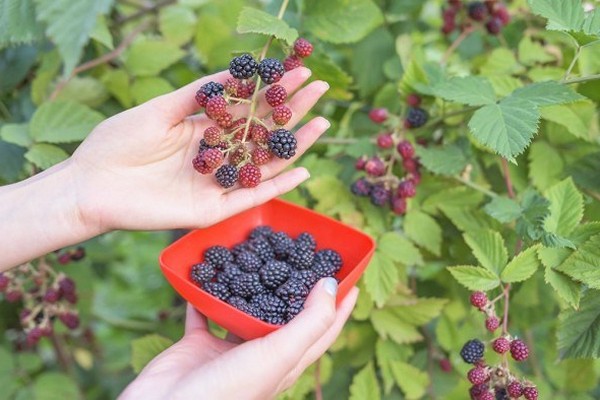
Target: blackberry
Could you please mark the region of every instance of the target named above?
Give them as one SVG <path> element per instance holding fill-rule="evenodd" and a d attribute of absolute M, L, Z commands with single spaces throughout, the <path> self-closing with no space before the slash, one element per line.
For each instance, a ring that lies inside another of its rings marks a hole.
<path fill-rule="evenodd" d="M 468 13 L 471 18 L 476 21 L 483 21 L 485 18 L 487 14 L 487 8 L 484 3 L 483 3 L 479 1 L 475 1 L 468 4 Z"/>
<path fill-rule="evenodd" d="M 266 164 L 270 161 L 272 157 L 272 153 L 269 151 L 260 147 L 257 147 L 251 151 L 251 162 L 257 166 L 265 165 Z"/>
<path fill-rule="evenodd" d="M 493 332 L 499 327 L 500 323 L 499 319 L 495 316 L 491 316 L 485 320 L 485 325 L 487 330 L 491 332 Z"/>
<path fill-rule="evenodd" d="M 225 263 L 233 261 L 233 256 L 229 250 L 223 246 L 217 246 L 213 246 L 207 249 L 204 253 L 204 257 L 205 261 L 217 268 L 222 267 Z"/>
<path fill-rule="evenodd" d="M 369 196 L 373 187 L 373 185 L 365 178 L 360 178 L 351 185 L 351 191 L 354 195 L 361 196 L 366 197 L 364 196 Z"/>
<path fill-rule="evenodd" d="M 227 301 L 227 299 L 232 295 L 227 285 L 221 283 L 215 282 L 208 282 L 203 285 L 203 289 L 208 293 L 217 298 L 223 301 Z"/>
<path fill-rule="evenodd" d="M 304 270 L 292 270 L 290 278 L 299 280 L 302 282 L 311 290 L 317 282 L 318 282 L 319 278 L 315 272 L 310 269 L 306 269 Z"/>
<path fill-rule="evenodd" d="M 243 298 L 239 296 L 232 296 L 228 299 L 228 303 L 239 310 L 243 312 L 256 318 L 262 318 L 262 314 L 258 308 L 252 304 L 248 302 Z"/>
<path fill-rule="evenodd" d="M 269 241 L 274 251 L 275 256 L 280 259 L 287 257 L 288 253 L 294 244 L 293 240 L 284 232 L 276 232 L 269 237 Z"/>
<path fill-rule="evenodd" d="M 507 394 L 514 398 L 518 398 L 522 396 L 523 392 L 523 386 L 519 381 L 515 380 L 514 380 L 509 383 L 507 387 Z"/>
<path fill-rule="evenodd" d="M 427 111 L 421 108 L 409 108 L 405 122 L 407 124 L 407 128 L 418 128 L 422 126 L 426 123 L 428 119 L 428 115 Z"/>
<path fill-rule="evenodd" d="M 499 337 L 492 342 L 492 347 L 495 352 L 499 354 L 503 354 L 509 351 L 510 349 L 510 341 L 505 337 Z"/>
<path fill-rule="evenodd" d="M 331 264 L 335 267 L 335 272 L 339 271 L 343 263 L 341 256 L 337 251 L 330 249 L 325 249 L 318 251 L 315 255 L 315 262 L 326 262 Z"/>
<path fill-rule="evenodd" d="M 288 307 L 284 301 L 272 293 L 264 293 L 256 296 L 252 299 L 251 304 L 260 310 L 262 319 L 266 322 L 277 325 L 283 325 L 286 321 L 286 316 Z"/>
<path fill-rule="evenodd" d="M 275 257 L 274 251 L 269 243 L 266 238 L 262 238 L 253 239 L 248 242 L 249 248 L 252 252 L 256 254 L 263 262 L 269 261 Z"/>
<path fill-rule="evenodd" d="M 474 364 L 483 358 L 485 348 L 483 343 L 477 339 L 473 339 L 466 342 L 461 350 L 460 354 L 464 361 L 470 364 Z"/>
<path fill-rule="evenodd" d="M 288 106 L 284 105 L 279 105 L 274 108 L 271 115 L 273 122 L 277 125 L 282 126 L 288 123 L 292 116 L 292 111 Z"/>
<path fill-rule="evenodd" d="M 489 392 L 489 385 L 485 384 L 478 384 L 480 385 L 475 385 L 470 388 L 469 393 L 472 400 L 479 400 L 482 395 L 487 392 Z"/>
<path fill-rule="evenodd" d="M 290 304 L 298 302 L 305 300 L 309 293 L 309 291 L 305 284 L 299 280 L 295 279 L 288 279 L 283 285 L 279 286 L 275 292 L 275 294 L 285 301 L 286 301 Z"/>
<path fill-rule="evenodd" d="M 249 188 L 256 187 L 260 183 L 262 175 L 260 169 L 256 166 L 252 164 L 248 163 L 243 166 L 239 169 L 239 182 L 242 187 Z"/>
<path fill-rule="evenodd" d="M 280 105 L 284 104 L 287 98 L 287 92 L 285 88 L 280 85 L 276 84 L 270 86 L 265 93 L 265 97 L 268 104 L 272 107 L 276 107 Z"/>
<path fill-rule="evenodd" d="M 206 96 L 207 100 L 215 96 L 223 96 L 224 92 L 224 87 L 221 83 L 213 82 L 209 82 L 201 86 L 200 91 L 200 92 Z"/>
<path fill-rule="evenodd" d="M 404 140 L 400 142 L 399 142 L 396 148 L 398 152 L 404 160 L 405 159 L 409 159 L 414 157 L 415 153 L 414 147 L 412 145 L 409 141 L 405 140 Z"/>
<path fill-rule="evenodd" d="M 242 273 L 242 274 L 234 278 L 231 282 L 229 286 L 231 290 L 232 294 L 239 296 L 248 298 L 261 293 L 265 292 L 265 287 L 261 284 L 259 274 L 257 273 Z"/>
<path fill-rule="evenodd" d="M 411 198 L 415 196 L 416 194 L 416 189 L 414 184 L 412 180 L 408 179 L 409 180 L 404 180 L 400 182 L 397 189 L 397 193 L 399 197 L 406 198 Z"/>
<path fill-rule="evenodd" d="M 215 268 L 211 265 L 207 263 L 200 263 L 192 266 L 191 273 L 191 280 L 200 285 L 205 282 L 211 281 L 215 276 L 216 272 Z"/>
<path fill-rule="evenodd" d="M 507 390 L 506 388 L 498 387 L 496 388 L 495 389 L 495 400 L 510 400 L 510 398 L 507 392 Z"/>
<path fill-rule="evenodd" d="M 470 303 L 475 307 L 479 309 L 481 309 L 487 305 L 488 301 L 488 300 L 487 296 L 485 292 L 478 291 L 471 293 L 470 299 Z"/>
<path fill-rule="evenodd" d="M 237 277 L 244 272 L 237 266 L 239 265 L 229 262 L 223 266 L 222 271 L 217 274 L 216 279 L 217 282 L 222 283 L 228 285 Z"/>
<path fill-rule="evenodd" d="M 529 350 L 527 346 L 521 339 L 516 339 L 511 342 L 510 347 L 510 353 L 514 360 L 519 362 L 527 359 L 529 355 Z"/>
<path fill-rule="evenodd" d="M 299 300 L 301 301 L 296 301 L 291 303 L 288 307 L 288 310 L 286 318 L 287 322 L 291 320 L 297 315 L 304 309 L 304 300 Z"/>
<path fill-rule="evenodd" d="M 253 229 L 250 234 L 249 237 L 251 239 L 255 239 L 260 237 L 264 237 L 267 238 L 273 233 L 273 229 L 269 226 L 263 225 L 264 226 L 259 226 Z"/>
<path fill-rule="evenodd" d="M 236 245 L 231 249 L 231 252 L 234 257 L 235 258 L 239 256 L 242 252 L 251 251 L 248 243 L 247 242 L 243 242 Z"/>
<path fill-rule="evenodd" d="M 317 275 L 318 279 L 324 278 L 327 277 L 333 277 L 335 274 L 335 269 L 334 265 L 328 262 L 320 261 L 317 262 L 315 259 L 315 263 L 312 265 L 311 270 Z"/>
<path fill-rule="evenodd" d="M 236 167 L 232 165 L 226 164 L 217 169 L 215 176 L 218 183 L 224 188 L 229 188 L 233 186 L 237 182 L 238 178 L 238 171 Z"/>
<path fill-rule="evenodd" d="M 278 82 L 285 73 L 284 67 L 280 61 L 274 58 L 264 58 L 260 63 L 258 67 L 258 74 L 264 83 L 268 84 L 272 84 Z"/>
<path fill-rule="evenodd" d="M 313 235 L 307 232 L 302 232 L 304 233 L 299 234 L 295 241 L 297 245 L 308 249 L 314 251 L 316 250 L 316 241 Z"/>
<path fill-rule="evenodd" d="M 296 68 L 301 67 L 305 64 L 304 63 L 303 60 L 299 57 L 295 55 L 291 55 L 287 57 L 286 57 L 283 63 L 284 68 L 286 72 L 288 72 Z"/>
<path fill-rule="evenodd" d="M 475 385 L 478 385 L 486 382 L 489 378 L 489 372 L 485 368 L 478 366 L 475 367 L 468 371 L 467 377 L 470 382 Z"/>
<path fill-rule="evenodd" d="M 294 43 L 294 47 L 293 45 L 295 55 L 299 57 L 304 58 L 309 57 L 312 53 L 313 49 L 313 45 L 307 40 L 303 38 L 298 38 Z"/>
<path fill-rule="evenodd" d="M 248 79 L 252 77 L 257 72 L 258 68 L 258 64 L 254 58 L 249 54 L 243 54 L 243 55 L 236 57 L 231 60 L 229 70 L 231 74 L 234 78 L 241 79 Z"/>
<path fill-rule="evenodd" d="M 270 260 L 263 266 L 259 273 L 262 282 L 264 286 L 271 289 L 275 289 L 286 282 L 290 276 L 291 270 L 290 266 L 286 263 L 282 261 Z"/>
<path fill-rule="evenodd" d="M 538 389 L 535 387 L 525 387 L 523 390 L 523 395 L 526 400 L 537 400 L 538 398 Z"/>
<path fill-rule="evenodd" d="M 371 203 L 377 206 L 383 206 L 389 203 L 390 201 L 391 194 L 389 189 L 385 188 L 385 186 L 381 184 L 373 186 L 370 196 Z"/>
<path fill-rule="evenodd" d="M 289 248 L 287 261 L 291 266 L 297 269 L 310 269 L 314 259 L 314 251 L 308 248 L 294 244 Z"/>
<path fill-rule="evenodd" d="M 263 264 L 260 258 L 255 254 L 249 251 L 243 251 L 236 256 L 236 261 L 242 271 L 247 272 L 259 272 Z"/>
<path fill-rule="evenodd" d="M 293 133 L 285 129 L 281 128 L 272 132 L 268 139 L 268 146 L 271 151 L 276 157 L 285 159 L 289 159 L 295 155 L 297 146 L 297 141 Z"/>

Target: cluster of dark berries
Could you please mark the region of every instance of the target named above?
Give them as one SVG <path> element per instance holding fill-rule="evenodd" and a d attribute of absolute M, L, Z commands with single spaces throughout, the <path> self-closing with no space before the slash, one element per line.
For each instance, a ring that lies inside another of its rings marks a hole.
<path fill-rule="evenodd" d="M 73 249 L 63 250 L 63 249 L 55 251 L 56 256 L 58 264 L 65 265 L 70 263 L 70 262 L 82 260 L 86 256 L 85 248 L 81 246 L 77 246 L 77 247 Z"/>
<path fill-rule="evenodd" d="M 224 84 L 213 82 L 205 83 L 196 94 L 196 101 L 204 110 L 207 117 L 214 121 L 215 125 L 206 129 L 197 154 L 192 161 L 192 165 L 200 174 L 215 174 L 216 180 L 223 188 L 229 188 L 238 183 L 243 187 L 255 187 L 260 183 L 262 176 L 260 166 L 269 162 L 274 157 L 288 159 L 296 155 L 297 141 L 292 132 L 283 127 L 292 119 L 292 111 L 285 103 L 288 96 L 286 89 L 278 83 L 288 68 L 275 58 L 266 58 L 258 62 L 248 53 L 231 59 L 229 71 L 231 76 Z M 256 101 L 254 94 L 260 88 L 259 81 L 269 86 L 265 93 L 265 101 L 272 107 L 270 119 L 262 119 L 253 115 L 237 119 L 229 112 L 228 107 L 243 102 Z M 295 57 L 307 57 L 312 51 L 312 45 L 304 39 L 298 39 L 294 44 Z M 260 79 L 257 83 L 256 76 Z"/>
<path fill-rule="evenodd" d="M 49 264 L 42 260 L 37 269 L 31 264 L 25 264 L 5 273 L 0 273 L 0 291 L 8 302 L 15 303 L 21 301 L 23 305 L 20 315 L 20 319 L 24 332 L 24 342 L 31 347 L 38 343 L 43 336 L 52 336 L 54 319 L 58 318 L 68 329 L 76 329 L 79 325 L 79 317 L 74 306 L 78 301 L 75 282 L 61 273 L 56 273 Z"/>
<path fill-rule="evenodd" d="M 447 35 L 459 28 L 460 30 L 471 29 L 475 23 L 484 27 L 490 35 L 496 35 L 500 33 L 503 27 L 507 25 L 510 21 L 510 15 L 505 5 L 500 1 L 495 0 L 475 1 L 464 4 L 462 0 L 448 0 L 448 7 L 443 10 L 443 20 L 442 33 Z"/>
<path fill-rule="evenodd" d="M 335 276 L 342 266 L 342 259 L 339 253 L 331 249 L 318 250 L 314 237 L 309 233 L 302 233 L 294 239 L 283 232 L 277 232 L 268 226 L 260 226 L 252 230 L 247 240 L 229 249 L 222 246 L 213 246 L 205 251 L 203 262 L 193 265 L 190 272 L 191 280 L 208 293 L 238 309 L 254 317 L 275 325 L 285 324 L 297 315 L 303 308 L 304 302 L 313 286 L 322 278 Z"/>
<path fill-rule="evenodd" d="M 485 347 L 484 343 L 477 339 L 473 339 L 466 342 L 461 350 L 460 355 L 465 362 L 475 366 L 467 372 L 467 378 L 472 385 L 470 392 L 471 400 L 517 399 L 522 397 L 528 400 L 538 400 L 538 391 L 535 385 L 528 381 L 523 381 L 513 375 L 509 369 L 503 365 L 491 366 L 486 364 L 484 358 Z M 497 353 L 503 355 L 510 351 L 512 358 L 518 362 L 526 360 L 529 355 L 529 350 L 526 344 L 520 339 L 512 338 L 507 334 L 494 339 L 491 343 L 492 349 Z M 473 292 L 469 298 L 472 305 L 487 315 L 486 327 L 491 333 L 498 328 L 499 322 L 493 310 L 494 304 L 488 300 L 487 295 L 483 292 Z"/>

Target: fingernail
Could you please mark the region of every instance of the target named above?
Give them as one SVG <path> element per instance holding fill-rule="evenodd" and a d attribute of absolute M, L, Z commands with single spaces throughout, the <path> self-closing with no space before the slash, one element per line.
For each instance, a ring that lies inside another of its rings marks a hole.
<path fill-rule="evenodd" d="M 338 286 L 336 279 L 329 277 L 324 280 L 323 285 L 326 292 L 332 296 L 334 296 L 337 294 Z"/>
<path fill-rule="evenodd" d="M 326 129 L 330 128 L 331 126 L 331 125 L 330 121 L 324 118 L 322 118 L 324 122 L 325 128 Z"/>
<path fill-rule="evenodd" d="M 310 174 L 308 170 L 305 168 L 300 168 L 301 174 L 304 178 L 305 180 L 309 178 L 310 178 Z"/>

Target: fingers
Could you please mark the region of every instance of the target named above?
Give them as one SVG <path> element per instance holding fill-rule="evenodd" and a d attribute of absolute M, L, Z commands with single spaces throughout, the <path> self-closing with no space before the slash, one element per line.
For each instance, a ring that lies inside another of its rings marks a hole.
<path fill-rule="evenodd" d="M 208 328 L 206 317 L 201 314 L 188 302 L 186 310 L 185 333 L 186 335 L 197 329 L 207 330 Z"/>
<path fill-rule="evenodd" d="M 224 214 L 218 216 L 220 221 L 228 217 L 264 203 L 272 199 L 290 191 L 310 177 L 309 172 L 304 168 L 297 168 L 281 174 L 273 178 L 260 183 L 256 188 L 242 188 L 235 190 L 223 195 L 222 200 L 223 203 L 220 208 Z"/>

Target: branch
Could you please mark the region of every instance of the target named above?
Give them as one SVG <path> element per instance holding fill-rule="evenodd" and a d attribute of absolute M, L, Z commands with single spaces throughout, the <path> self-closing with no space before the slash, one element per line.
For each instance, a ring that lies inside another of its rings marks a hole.
<path fill-rule="evenodd" d="M 459 46 L 474 30 L 472 27 L 466 27 L 462 32 L 452 43 L 448 49 L 447 49 L 442 58 L 441 63 L 443 65 L 445 65 L 450 57 Z"/>
<path fill-rule="evenodd" d="M 510 172 L 507 160 L 505 158 L 501 158 L 502 168 L 506 185 L 509 197 L 512 199 L 516 198 L 515 197 L 512 180 L 511 179 Z"/>
<path fill-rule="evenodd" d="M 564 80 L 560 82 L 564 84 L 569 84 L 584 83 L 600 79 L 600 74 L 593 74 L 595 75 L 590 75 L 572 79 L 568 80 Z"/>

